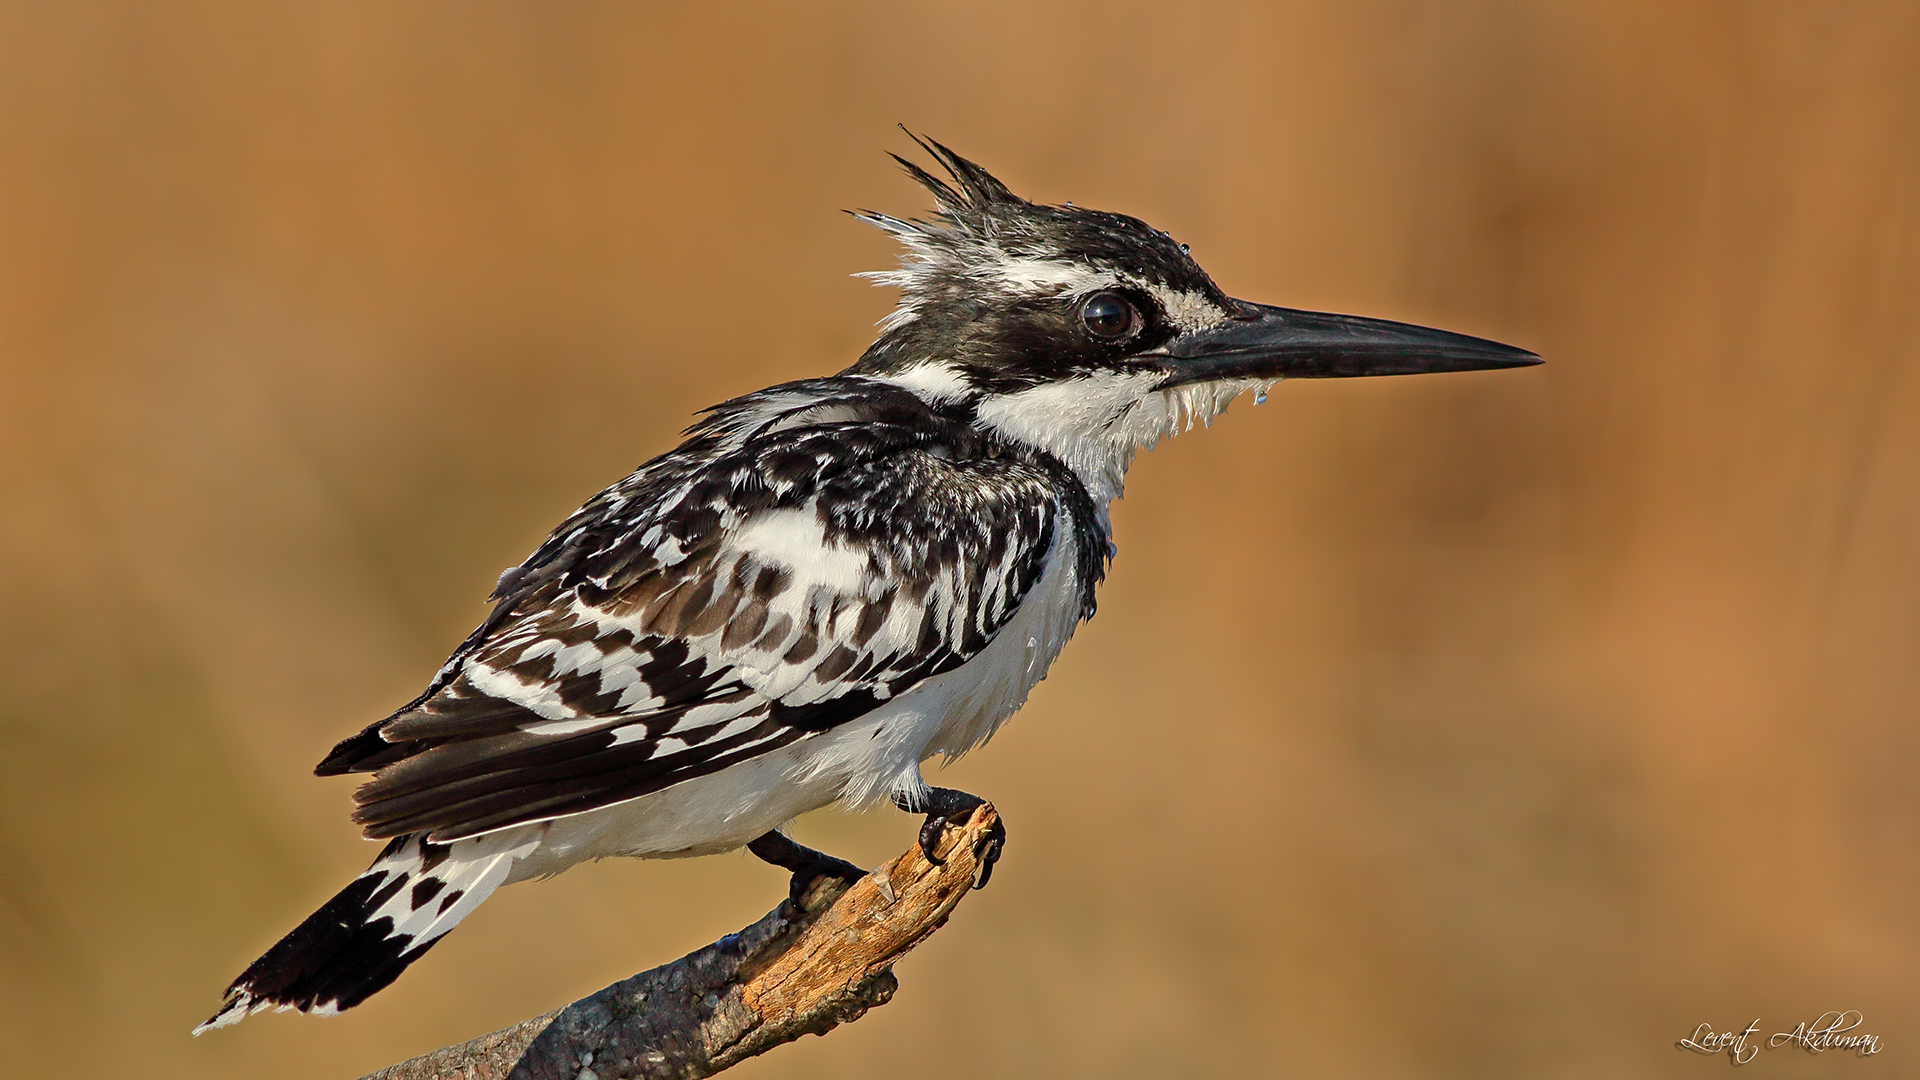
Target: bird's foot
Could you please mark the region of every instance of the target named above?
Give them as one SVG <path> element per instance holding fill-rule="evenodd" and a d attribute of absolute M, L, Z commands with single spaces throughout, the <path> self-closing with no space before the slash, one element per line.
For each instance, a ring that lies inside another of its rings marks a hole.
<path fill-rule="evenodd" d="M 865 876 L 867 872 L 848 862 L 800 844 L 775 829 L 747 844 L 749 851 L 760 859 L 790 871 L 789 900 L 801 911 L 809 910 L 804 899 L 821 877 L 837 878 L 852 883 Z"/>
<path fill-rule="evenodd" d="M 959 790 L 929 787 L 923 798 L 916 802 L 903 795 L 894 795 L 895 805 L 906 812 L 923 812 L 926 816 L 919 833 L 919 846 L 925 858 L 933 865 L 942 865 L 946 861 L 936 852 L 942 833 L 949 824 L 962 825 L 974 810 L 986 802 L 979 797 Z M 987 883 L 1004 847 L 1007 831 L 997 815 L 990 828 L 975 841 L 973 853 L 979 862 L 973 889 L 983 889 Z"/>

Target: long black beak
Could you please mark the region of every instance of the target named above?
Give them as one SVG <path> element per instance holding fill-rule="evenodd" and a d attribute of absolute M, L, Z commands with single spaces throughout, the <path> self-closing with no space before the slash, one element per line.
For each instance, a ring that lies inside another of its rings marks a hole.
<path fill-rule="evenodd" d="M 1330 378 L 1413 374 L 1529 366 L 1542 362 L 1534 353 L 1485 339 L 1393 321 L 1298 310 L 1241 302 L 1243 313 L 1220 325 L 1184 335 L 1167 343 L 1161 360 L 1171 376 L 1162 388 L 1197 382 L 1242 378 Z"/>

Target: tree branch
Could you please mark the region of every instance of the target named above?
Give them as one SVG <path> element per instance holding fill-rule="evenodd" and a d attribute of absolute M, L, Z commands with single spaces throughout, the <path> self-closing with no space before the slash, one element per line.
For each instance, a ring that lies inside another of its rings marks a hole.
<path fill-rule="evenodd" d="M 981 805 L 963 826 L 948 826 L 938 848 L 945 864 L 931 865 L 917 846 L 854 883 L 822 877 L 810 886 L 802 909 L 786 901 L 753 925 L 664 966 L 633 976 L 572 1004 L 493 1033 L 380 1070 L 362 1080 L 610 1080 L 630 1078 L 704 1078 L 807 1033 L 822 1034 L 889 1000 L 898 985 L 891 968 L 896 961 L 942 925 L 975 882 L 980 862 L 976 849 L 999 825 L 992 805 Z"/>

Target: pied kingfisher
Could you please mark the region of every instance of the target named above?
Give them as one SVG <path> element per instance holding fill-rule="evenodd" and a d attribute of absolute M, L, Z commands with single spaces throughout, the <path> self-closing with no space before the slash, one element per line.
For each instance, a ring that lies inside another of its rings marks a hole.
<path fill-rule="evenodd" d="M 381 990 L 499 887 L 609 855 L 664 859 L 748 849 L 792 873 L 796 894 L 821 873 L 858 877 L 857 867 L 796 845 L 779 830 L 794 817 L 837 801 L 857 808 L 884 799 L 925 817 L 920 843 L 931 859 L 942 826 L 981 803 L 975 796 L 926 784 L 921 764 L 979 746 L 1023 703 L 1094 603 L 1112 551 L 1108 508 L 1136 451 L 1219 413 L 1240 393 L 1263 395 L 1277 380 L 1470 370 L 1536 364 L 1536 355 L 1491 341 L 1393 322 L 1264 306 L 1229 298 L 1170 236 L 1126 215 L 1025 201 L 972 161 L 916 136 L 948 178 L 893 156 L 939 203 L 931 221 L 857 212 L 906 246 L 900 268 L 868 276 L 901 292 L 876 341 L 841 374 L 781 384 L 711 407 L 680 444 L 592 498 L 493 589 L 491 611 L 412 702 L 333 748 L 316 774 L 372 773 L 355 794 L 354 822 L 386 845 L 372 866 L 250 966 L 202 1031 L 270 1007 L 331 1015 Z M 978 885 L 1000 852 L 993 836 Z"/>

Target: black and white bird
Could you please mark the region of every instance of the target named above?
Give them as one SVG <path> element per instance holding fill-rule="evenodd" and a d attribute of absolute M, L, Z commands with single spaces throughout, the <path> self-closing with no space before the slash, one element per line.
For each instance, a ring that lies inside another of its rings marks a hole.
<path fill-rule="evenodd" d="M 930 221 L 858 212 L 906 246 L 899 269 L 870 276 L 901 293 L 876 342 L 841 374 L 777 385 L 712 407 L 679 445 L 592 498 L 494 588 L 492 610 L 411 703 L 332 749 L 317 774 L 372 773 L 356 793 L 353 820 L 386 845 L 372 866 L 243 972 L 203 1031 L 269 1008 L 332 1015 L 384 988 L 499 887 L 607 856 L 670 858 L 748 849 L 793 872 L 796 887 L 820 873 L 858 876 L 857 868 L 797 846 L 779 830 L 798 815 L 837 802 L 858 807 L 884 800 L 927 817 L 920 836 L 930 858 L 942 824 L 980 804 L 976 797 L 926 784 L 922 763 L 960 755 L 986 741 L 1022 704 L 1094 604 L 1112 550 L 1108 510 L 1136 453 L 1286 379 L 1491 369 L 1538 363 L 1536 355 L 1491 341 L 1393 322 L 1264 306 L 1229 298 L 1170 236 L 1126 215 L 1024 201 L 980 167 L 932 141 L 920 141 L 948 178 L 895 157 L 939 203 Z"/>

